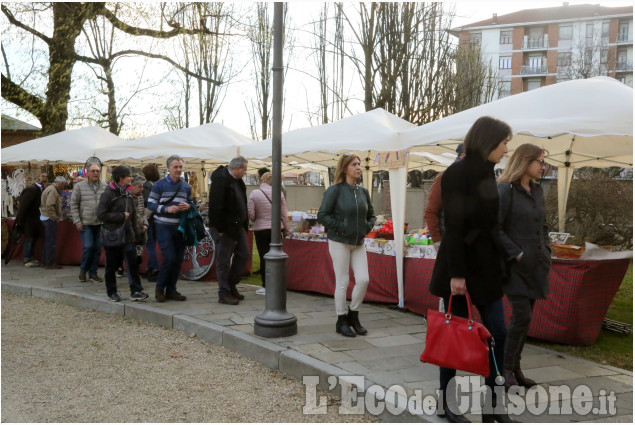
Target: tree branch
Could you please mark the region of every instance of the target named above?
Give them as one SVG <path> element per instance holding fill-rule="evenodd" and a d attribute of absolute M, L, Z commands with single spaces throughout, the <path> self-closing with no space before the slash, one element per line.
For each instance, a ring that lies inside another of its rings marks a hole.
<path fill-rule="evenodd" d="M 222 85 L 223 82 L 197 74 L 180 65 L 170 58 L 166 56 L 135 50 L 124 50 L 126 51 L 115 52 L 110 56 L 110 60 L 127 55 L 136 55 L 143 56 L 155 59 L 160 59 L 166 61 L 176 68 L 188 75 L 194 78 L 211 83 L 218 86 Z M 83 62 L 102 65 L 106 59 L 102 58 L 93 58 L 79 55 L 75 55 L 76 59 Z"/>
<path fill-rule="evenodd" d="M 216 35 L 232 35 L 230 34 L 220 33 L 211 31 L 206 28 L 196 29 L 189 29 L 181 27 L 176 27 L 170 31 L 159 31 L 131 26 L 119 20 L 116 15 L 105 7 L 101 10 L 100 14 L 110 21 L 114 27 L 128 34 L 139 36 L 148 36 L 161 39 L 174 37 L 175 36 L 184 34 L 191 35 L 203 34 Z M 172 21 L 168 24 L 175 25 Z"/>
<path fill-rule="evenodd" d="M 47 37 L 47 36 L 24 24 L 20 21 L 16 19 L 10 10 L 4 5 L 1 5 L 1 9 L 11 24 L 12 24 L 32 34 L 41 39 L 48 44 L 52 42 L 51 38 Z"/>
<path fill-rule="evenodd" d="M 39 119 L 44 107 L 43 101 L 38 97 L 31 94 L 2 74 L 1 79 L 1 84 L 2 98 L 31 113 Z"/>

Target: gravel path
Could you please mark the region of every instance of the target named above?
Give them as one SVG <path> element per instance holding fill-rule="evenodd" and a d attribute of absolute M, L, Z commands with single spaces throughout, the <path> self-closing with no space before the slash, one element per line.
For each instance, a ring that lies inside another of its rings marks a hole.
<path fill-rule="evenodd" d="M 323 391 L 317 395 L 328 395 L 329 406 L 327 415 L 302 415 L 302 407 L 305 403 L 305 387 L 299 380 L 269 369 L 235 353 L 176 331 L 122 317 L 51 302 L 28 296 L 2 293 L 2 361 L 1 365 L 2 399 L 1 422 L 378 422 L 377 418 L 367 415 L 338 415 L 339 400 Z"/>

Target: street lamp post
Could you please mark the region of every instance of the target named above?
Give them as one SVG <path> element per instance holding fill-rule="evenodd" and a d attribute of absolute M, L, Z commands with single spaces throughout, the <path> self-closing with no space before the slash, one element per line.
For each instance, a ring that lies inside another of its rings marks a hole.
<path fill-rule="evenodd" d="M 266 280 L 265 311 L 254 318 L 254 333 L 259 336 L 271 338 L 295 335 L 297 331 L 297 318 L 286 311 L 286 261 L 288 257 L 282 249 L 281 236 L 281 138 L 282 124 L 283 61 L 282 55 L 283 45 L 283 2 L 274 3 L 273 78 L 272 133 L 272 237 L 269 251 L 265 256 L 265 272 Z"/>

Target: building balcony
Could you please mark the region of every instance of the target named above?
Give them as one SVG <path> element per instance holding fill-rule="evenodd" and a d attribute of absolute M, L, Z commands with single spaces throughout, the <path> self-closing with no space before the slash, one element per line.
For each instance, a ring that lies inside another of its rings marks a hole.
<path fill-rule="evenodd" d="M 547 74 L 548 70 L 548 69 L 547 65 L 523 65 L 525 66 L 521 66 L 521 74 L 524 75 L 542 75 Z"/>
<path fill-rule="evenodd" d="M 545 50 L 549 47 L 548 36 L 546 33 L 543 37 L 535 38 L 530 38 L 527 36 L 525 36 L 523 44 L 523 50 Z"/>
<path fill-rule="evenodd" d="M 617 38 L 616 43 L 621 44 L 633 44 L 633 40 L 631 35 L 629 34 L 618 34 L 618 36 Z"/>
<path fill-rule="evenodd" d="M 615 71 L 618 72 L 632 72 L 633 70 L 633 62 L 629 61 L 617 61 L 615 65 Z"/>

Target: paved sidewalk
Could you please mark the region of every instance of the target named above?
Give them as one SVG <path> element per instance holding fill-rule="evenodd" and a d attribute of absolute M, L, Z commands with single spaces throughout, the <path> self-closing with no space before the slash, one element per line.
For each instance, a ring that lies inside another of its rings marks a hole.
<path fill-rule="evenodd" d="M 318 376 L 320 387 L 341 395 L 342 387 L 349 388 L 356 379 L 364 379 L 365 397 L 361 396 L 361 404 L 354 403 L 388 422 L 445 422 L 442 418 L 421 412 L 422 406 L 409 404 L 405 409 L 405 400 L 412 402 L 422 400 L 425 411 L 438 386 L 438 367 L 420 363 L 419 358 L 424 346 L 426 327 L 423 317 L 381 306 L 364 304 L 360 312 L 360 319 L 369 332 L 365 337 L 346 338 L 335 333 L 333 298 L 320 295 L 292 292 L 287 293 L 287 310 L 297 317 L 298 333 L 291 337 L 266 339 L 253 335 L 253 318 L 264 310 L 264 297 L 255 294 L 257 287 L 241 284 L 238 289 L 247 297 L 237 306 L 217 304 L 217 283 L 179 281 L 178 290 L 189 298 L 186 302 L 157 303 L 152 296 L 144 302 L 130 301 L 126 279 L 119 279 L 118 284 L 123 301 L 116 304 L 107 300 L 104 284 L 77 282 L 78 267 L 66 266 L 60 270 L 45 270 L 41 268 L 26 268 L 15 262 L 2 267 L 2 291 L 27 294 L 64 303 L 125 316 L 180 330 L 244 355 L 265 365 L 301 379 L 306 376 Z M 633 376 L 631 372 L 563 355 L 533 346 L 526 346 L 522 364 L 526 375 L 541 384 L 520 400 L 511 401 L 522 413 L 512 417 L 522 422 L 620 422 L 633 423 Z M 562 384 L 576 390 L 560 396 L 560 403 L 549 403 L 549 393 Z M 404 397 L 391 397 L 396 402 L 384 401 L 384 392 L 394 384 L 405 390 Z M 466 416 L 473 421 L 480 421 L 480 410 L 474 407 Z M 154 295 L 154 286 L 144 280 L 147 292 Z M 562 405 L 563 414 L 553 413 Z M 306 405 L 319 405 L 319 400 Z"/>

